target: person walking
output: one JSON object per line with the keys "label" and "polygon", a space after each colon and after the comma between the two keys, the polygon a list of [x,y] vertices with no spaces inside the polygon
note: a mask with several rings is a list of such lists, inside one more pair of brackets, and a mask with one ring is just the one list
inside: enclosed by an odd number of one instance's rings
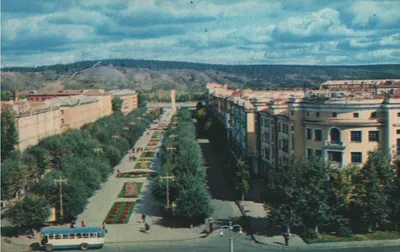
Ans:
{"label": "person walking", "polygon": [[147,222],[146,221],[146,215],[144,214],[142,214],[142,217],[141,215],[143,223]]}
{"label": "person walking", "polygon": [[83,219],[81,222],[81,227],[85,227],[85,223]]}
{"label": "person walking", "polygon": [[105,220],[102,224],[102,230],[106,233],[108,233],[108,230],[106,228],[106,224]]}
{"label": "person walking", "polygon": [[148,233],[150,232],[150,224],[146,222],[145,225],[145,232]]}

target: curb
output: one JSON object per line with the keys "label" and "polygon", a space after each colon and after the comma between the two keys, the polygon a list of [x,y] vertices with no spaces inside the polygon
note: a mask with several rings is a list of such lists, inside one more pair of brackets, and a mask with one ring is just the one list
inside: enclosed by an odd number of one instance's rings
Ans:
{"label": "curb", "polygon": [[181,239],[163,240],[151,240],[133,241],[113,241],[107,242],[106,240],[105,244],[120,244],[125,243],[134,244],[151,243],[157,243],[176,242],[193,240],[205,238],[207,237],[207,235],[205,236],[196,237],[190,238]]}

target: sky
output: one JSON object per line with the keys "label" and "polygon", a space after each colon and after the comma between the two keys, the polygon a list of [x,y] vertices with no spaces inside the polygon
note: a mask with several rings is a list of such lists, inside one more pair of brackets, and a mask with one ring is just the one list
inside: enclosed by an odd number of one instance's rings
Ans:
{"label": "sky", "polygon": [[222,64],[293,64],[326,65],[387,64],[400,63],[400,0],[360,0],[249,0],[245,1],[231,0],[1,0],[1,66],[34,66],[69,63],[84,60],[115,58],[180,61]]}

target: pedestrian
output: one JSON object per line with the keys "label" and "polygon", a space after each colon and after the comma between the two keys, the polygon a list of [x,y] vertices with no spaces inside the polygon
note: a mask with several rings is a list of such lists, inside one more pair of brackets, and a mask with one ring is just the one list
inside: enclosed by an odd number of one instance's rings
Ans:
{"label": "pedestrian", "polygon": [[81,227],[85,227],[85,223],[83,219],[81,222]]}
{"label": "pedestrian", "polygon": [[118,170],[117,168],[117,174],[121,173],[120,172],[119,168]]}
{"label": "pedestrian", "polygon": [[148,233],[150,232],[150,226],[146,221],[145,226],[145,232]]}
{"label": "pedestrian", "polygon": [[209,224],[209,233],[212,233],[214,229],[214,223],[210,221]]}
{"label": "pedestrian", "polygon": [[146,221],[146,215],[144,214],[142,214],[142,217],[141,215],[143,223],[147,222]]}
{"label": "pedestrian", "polygon": [[108,233],[108,230],[106,228],[106,224],[105,220],[102,224],[102,228],[105,233]]}
{"label": "pedestrian", "polygon": [[32,230],[31,230],[33,238],[36,238],[36,231],[33,227]]}

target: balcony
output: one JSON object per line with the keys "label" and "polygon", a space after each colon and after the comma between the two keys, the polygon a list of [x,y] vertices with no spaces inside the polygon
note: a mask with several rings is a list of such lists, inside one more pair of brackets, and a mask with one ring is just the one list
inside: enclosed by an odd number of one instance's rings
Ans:
{"label": "balcony", "polygon": [[324,142],[324,146],[325,148],[334,149],[345,149],[346,147],[342,141],[336,141],[327,140]]}

